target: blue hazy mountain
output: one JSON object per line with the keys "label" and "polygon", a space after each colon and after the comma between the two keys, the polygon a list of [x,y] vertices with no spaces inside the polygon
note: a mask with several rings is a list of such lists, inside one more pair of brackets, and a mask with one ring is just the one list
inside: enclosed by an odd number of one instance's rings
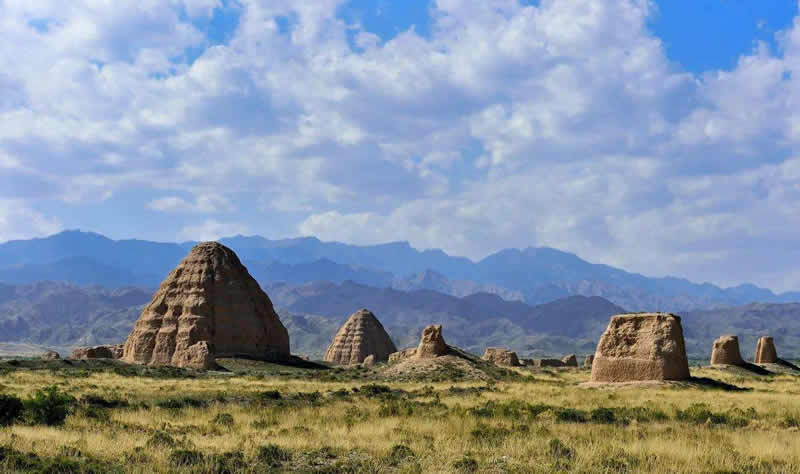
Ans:
{"label": "blue hazy mountain", "polygon": [[[550,248],[505,249],[476,262],[466,258],[450,256],[441,250],[418,250],[403,242],[363,246],[321,241],[313,237],[273,240],[257,236],[235,236],[219,240],[233,249],[258,280],[265,283],[282,281],[296,284],[314,281],[355,282],[376,287],[391,287],[409,291],[427,289],[460,296],[478,292],[494,293],[508,299],[519,299],[531,304],[538,304],[573,295],[600,296],[631,310],[657,310],[680,311],[762,302],[783,302],[800,301],[799,293],[775,294],[770,290],[747,284],[729,288],[672,277],[653,278],[601,264],[590,263],[573,254]],[[165,243],[136,240],[113,240],[92,232],[66,231],[45,238],[11,241],[0,245],[0,282],[23,283],[40,280],[52,280],[109,286],[132,285],[155,286],[188,252],[195,242]]]}

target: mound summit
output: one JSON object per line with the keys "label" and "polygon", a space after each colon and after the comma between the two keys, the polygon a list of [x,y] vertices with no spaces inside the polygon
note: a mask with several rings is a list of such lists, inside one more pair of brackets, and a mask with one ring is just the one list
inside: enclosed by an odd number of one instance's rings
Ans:
{"label": "mound summit", "polygon": [[351,315],[339,330],[325,353],[324,361],[345,365],[362,363],[370,356],[375,356],[369,362],[388,360],[389,355],[397,351],[396,347],[380,322],[373,313],[366,309],[361,309]]}
{"label": "mound summit", "polygon": [[200,368],[212,368],[216,356],[242,356],[263,359],[282,359],[289,356],[289,336],[274,309],[271,301],[230,248],[215,242],[204,242],[195,246],[161,284],[148,305],[144,308],[124,346],[122,361],[142,364]]}
{"label": "mound summit", "polygon": [[591,382],[625,382],[683,380],[690,378],[689,369],[680,317],[669,313],[633,313],[613,316],[606,330],[599,341],[592,365]]}

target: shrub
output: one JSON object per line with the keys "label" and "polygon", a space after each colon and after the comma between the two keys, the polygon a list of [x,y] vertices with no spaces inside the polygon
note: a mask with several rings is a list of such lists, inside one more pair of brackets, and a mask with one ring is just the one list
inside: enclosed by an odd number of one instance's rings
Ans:
{"label": "shrub", "polygon": [[168,433],[164,431],[157,431],[152,434],[146,443],[147,447],[173,447],[177,444],[175,439]]}
{"label": "shrub", "polygon": [[369,397],[373,397],[391,393],[393,391],[389,386],[377,384],[367,384],[360,387],[360,392]]}
{"label": "shrub", "polygon": [[407,446],[403,444],[393,445],[392,451],[389,457],[389,463],[394,466],[399,465],[416,457],[414,452]]}
{"label": "shrub", "polygon": [[587,416],[585,412],[581,410],[570,408],[557,408],[554,413],[557,421],[562,422],[585,423],[587,420]]}
{"label": "shrub", "polygon": [[9,426],[22,417],[24,407],[22,402],[19,398],[12,395],[6,395],[0,394],[0,426]]}
{"label": "shrub", "polygon": [[194,466],[201,464],[204,460],[204,455],[199,451],[183,449],[179,449],[170,453],[169,458],[169,464],[175,467]]}
{"label": "shrub", "polygon": [[89,394],[81,397],[81,403],[88,406],[103,408],[120,408],[129,406],[129,402],[126,400],[117,398],[107,399],[99,395],[93,394]]}
{"label": "shrub", "polygon": [[313,392],[299,392],[295,394],[293,398],[300,401],[307,401],[312,403],[316,403],[322,398],[322,394],[318,391]]}
{"label": "shrub", "polygon": [[608,424],[614,424],[617,420],[615,410],[603,407],[598,408],[594,409],[590,412],[590,417],[591,421],[595,423]]}
{"label": "shrub", "polygon": [[504,427],[495,427],[480,423],[471,431],[471,435],[474,440],[479,442],[491,444],[498,444],[511,434],[510,430]]}
{"label": "shrub", "polygon": [[725,413],[716,413],[711,411],[706,404],[692,404],[685,410],[676,410],[676,419],[680,421],[697,424],[726,425],[733,427],[742,427],[749,424],[749,420],[737,412]]}
{"label": "shrub", "polygon": [[561,458],[572,459],[575,454],[574,450],[566,445],[558,439],[551,439],[548,444],[549,450],[550,455],[555,458]]}
{"label": "shrub", "polygon": [[280,400],[282,397],[280,392],[276,390],[268,390],[270,391],[265,391],[258,393],[256,397],[258,401],[264,402],[269,401]]}
{"label": "shrub", "polygon": [[797,417],[792,415],[786,415],[783,420],[781,425],[787,428],[791,428],[800,427],[800,418]]}
{"label": "shrub", "polygon": [[24,402],[25,412],[26,416],[31,423],[51,426],[63,424],[66,418],[73,408],[76,402],[75,398],[67,394],[62,392],[55,386],[51,386],[41,390],[36,391],[33,396]]}
{"label": "shrub", "polygon": [[453,466],[456,471],[460,473],[472,473],[477,471],[478,467],[478,463],[475,459],[468,455],[466,455],[459,460],[454,462]]}
{"label": "shrub", "polygon": [[208,401],[203,399],[188,397],[183,397],[179,398],[169,398],[157,401],[155,405],[160,408],[169,409],[181,409],[186,407],[199,408],[204,407],[208,405]]}
{"label": "shrub", "polygon": [[232,451],[219,454],[215,454],[211,457],[210,464],[210,472],[214,474],[233,474],[242,470],[247,466],[244,457],[241,451]]}
{"label": "shrub", "polygon": [[228,413],[218,413],[213,420],[214,424],[226,427],[232,427],[234,424],[234,419],[232,415]]}
{"label": "shrub", "polygon": [[259,447],[257,457],[259,461],[269,467],[279,467],[285,462],[291,460],[291,453],[274,444],[271,444]]}

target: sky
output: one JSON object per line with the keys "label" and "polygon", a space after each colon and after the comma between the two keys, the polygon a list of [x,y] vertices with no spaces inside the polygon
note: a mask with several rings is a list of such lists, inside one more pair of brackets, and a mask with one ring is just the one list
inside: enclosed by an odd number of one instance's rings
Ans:
{"label": "sky", "polygon": [[272,239],[311,234],[322,239],[364,244],[403,240],[419,248],[436,248],[477,259],[507,247],[550,246],[646,275],[675,275],[726,286],[749,281],[778,291],[800,290],[800,63],[800,23],[796,1],[670,0],[314,0],[0,0],[0,241],[29,238],[77,228],[113,237],[173,241],[211,239],[237,234],[258,234]]}

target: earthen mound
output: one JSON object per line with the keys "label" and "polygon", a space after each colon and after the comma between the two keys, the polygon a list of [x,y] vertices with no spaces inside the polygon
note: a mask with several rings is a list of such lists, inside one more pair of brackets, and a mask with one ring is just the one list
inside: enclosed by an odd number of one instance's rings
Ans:
{"label": "earthen mound", "polygon": [[214,366],[214,357],[249,357],[271,360],[281,360],[289,357],[289,336],[274,309],[270,299],[248,272],[232,250],[216,242],[206,242],[196,245],[162,283],[150,302],[143,310],[124,346],[123,361],[152,365],[171,365],[181,367],[208,368]]}
{"label": "earthen mound", "polygon": [[383,370],[382,375],[398,379],[414,379],[423,378],[437,380],[450,380],[454,378],[489,380],[501,374],[506,374],[508,371],[457,348],[446,344],[442,335],[442,329],[440,325],[431,325],[424,329],[418,347],[395,352],[389,356],[390,365]]}
{"label": "earthen mound", "polygon": [[745,363],[741,356],[739,345],[738,336],[732,335],[723,335],[714,341],[712,350],[711,361],[711,365],[720,365],[722,364],[743,366]]}
{"label": "earthen mound", "polygon": [[599,341],[592,366],[591,382],[611,382],[615,383],[637,381],[684,380],[690,377],[680,317],[667,313],[637,313],[617,315],[612,317],[606,330]]}
{"label": "earthen mound", "polygon": [[589,368],[591,368],[593,364],[594,359],[594,355],[587,355],[585,359],[584,360],[584,367]]}
{"label": "earthen mound", "polygon": [[52,351],[47,351],[41,355],[41,359],[44,360],[57,360],[61,359],[60,355],[58,352]]}
{"label": "earthen mound", "polygon": [[396,347],[380,322],[371,311],[363,309],[352,314],[336,334],[324,357],[325,361],[343,365],[358,364],[363,362],[367,356],[373,355],[373,361],[388,361],[389,355],[397,351]]}
{"label": "earthen mound", "polygon": [[773,338],[769,336],[761,336],[757,343],[754,362],[757,364],[778,363],[778,358]]}
{"label": "earthen mound", "polygon": [[123,353],[123,345],[119,344],[115,345],[105,345],[90,347],[81,347],[73,349],[71,358],[75,360],[96,359],[118,359],[122,357]]}
{"label": "earthen mound", "polygon": [[570,354],[572,355],[565,356],[562,360],[564,366],[569,367],[578,367],[578,363],[577,358],[575,354]]}
{"label": "earthen mound", "polygon": [[520,366],[521,364],[516,353],[506,349],[500,348],[487,348],[482,358],[483,360],[488,361],[500,366]]}
{"label": "earthen mound", "polygon": [[430,325],[424,328],[420,342],[415,353],[415,357],[420,358],[435,358],[447,354],[447,345],[442,335],[442,325]]}

